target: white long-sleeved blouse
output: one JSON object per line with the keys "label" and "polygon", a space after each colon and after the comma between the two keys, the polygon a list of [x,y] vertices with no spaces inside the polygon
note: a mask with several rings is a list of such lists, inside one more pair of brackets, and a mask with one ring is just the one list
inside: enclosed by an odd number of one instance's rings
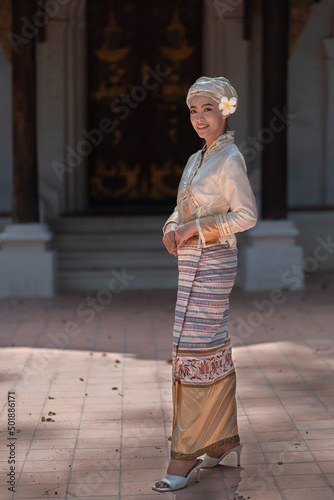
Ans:
{"label": "white long-sleeved blouse", "polygon": [[247,230],[255,225],[257,220],[257,211],[255,199],[247,174],[244,158],[234,143],[234,132],[231,131],[220,136],[207,148],[205,147],[191,156],[186,165],[178,188],[177,205],[173,213],[167,220],[163,228],[164,233],[168,223],[175,222],[180,225],[195,219],[198,227],[199,236],[192,237],[184,244],[191,245],[197,245],[203,247],[227,242],[232,247],[236,247],[236,240],[235,233]]}

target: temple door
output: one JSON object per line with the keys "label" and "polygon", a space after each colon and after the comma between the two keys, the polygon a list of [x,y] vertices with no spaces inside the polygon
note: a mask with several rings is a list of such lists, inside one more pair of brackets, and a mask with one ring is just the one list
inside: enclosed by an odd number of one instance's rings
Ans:
{"label": "temple door", "polygon": [[89,115],[88,139],[92,146],[89,151],[89,199],[92,212],[123,213],[166,213],[174,207],[178,183],[188,157],[199,148],[201,144],[190,124],[185,98],[188,88],[201,74],[201,0],[170,1],[160,0],[90,0],[87,5],[88,49]]}

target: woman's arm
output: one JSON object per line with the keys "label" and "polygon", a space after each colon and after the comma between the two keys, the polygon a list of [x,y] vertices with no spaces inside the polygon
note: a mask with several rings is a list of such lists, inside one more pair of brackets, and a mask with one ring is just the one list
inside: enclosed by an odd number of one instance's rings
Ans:
{"label": "woman's arm", "polygon": [[178,222],[178,212],[177,205],[174,209],[173,213],[170,216],[166,221],[162,229],[163,233],[165,234],[167,229],[167,225],[171,224],[169,223],[173,223],[177,224]]}
{"label": "woman's arm", "polygon": [[224,165],[220,176],[219,183],[222,195],[229,202],[230,210],[227,214],[219,214],[206,216],[197,220],[198,231],[202,241],[204,244],[221,239],[235,233],[247,230],[255,225],[257,221],[257,211],[255,198],[247,175],[245,162],[241,154],[232,156],[227,159]]}
{"label": "woman's arm", "polygon": [[172,255],[177,256],[177,251],[175,239],[175,230],[177,226],[178,218],[178,211],[176,206],[173,213],[171,215],[167,220],[164,225],[162,229],[164,235],[163,238],[163,242],[168,252]]}

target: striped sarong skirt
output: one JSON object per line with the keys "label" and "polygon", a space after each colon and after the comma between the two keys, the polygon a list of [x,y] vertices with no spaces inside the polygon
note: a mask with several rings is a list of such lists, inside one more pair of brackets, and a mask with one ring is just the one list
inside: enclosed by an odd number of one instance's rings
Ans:
{"label": "striped sarong skirt", "polygon": [[237,249],[224,244],[203,248],[182,245],[178,252],[179,281],[173,335],[173,400],[174,414],[171,453],[172,458],[183,460],[191,460],[211,450],[239,441],[235,393],[236,387],[235,369],[233,364],[228,326],[229,306],[229,296],[235,280],[237,268]]}

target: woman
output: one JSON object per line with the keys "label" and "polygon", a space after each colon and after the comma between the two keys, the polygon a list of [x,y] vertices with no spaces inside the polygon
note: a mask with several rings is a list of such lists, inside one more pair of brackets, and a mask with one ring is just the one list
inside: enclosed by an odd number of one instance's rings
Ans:
{"label": "woman", "polygon": [[[256,224],[257,214],[255,199],[247,175],[244,159],[234,142],[234,132],[226,132],[226,119],[236,110],[238,95],[227,79],[200,77],[189,90],[186,101],[190,111],[191,122],[196,132],[206,143],[202,149],[190,157],[183,173],[178,190],[177,206],[163,228],[163,241],[169,253],[178,257],[179,275],[178,291],[173,336],[173,402],[174,414],[171,453],[171,457],[166,476],[152,487],[156,491],[165,492],[180,489],[186,486],[191,475],[196,472],[198,481],[200,469],[215,466],[231,451],[237,452],[239,466],[242,447],[238,433],[236,401],[235,397],[236,381],[235,371],[231,355],[231,345],[228,330],[229,296],[236,276],[237,262],[236,233],[251,228]],[[197,459],[206,452],[204,460]]]}

